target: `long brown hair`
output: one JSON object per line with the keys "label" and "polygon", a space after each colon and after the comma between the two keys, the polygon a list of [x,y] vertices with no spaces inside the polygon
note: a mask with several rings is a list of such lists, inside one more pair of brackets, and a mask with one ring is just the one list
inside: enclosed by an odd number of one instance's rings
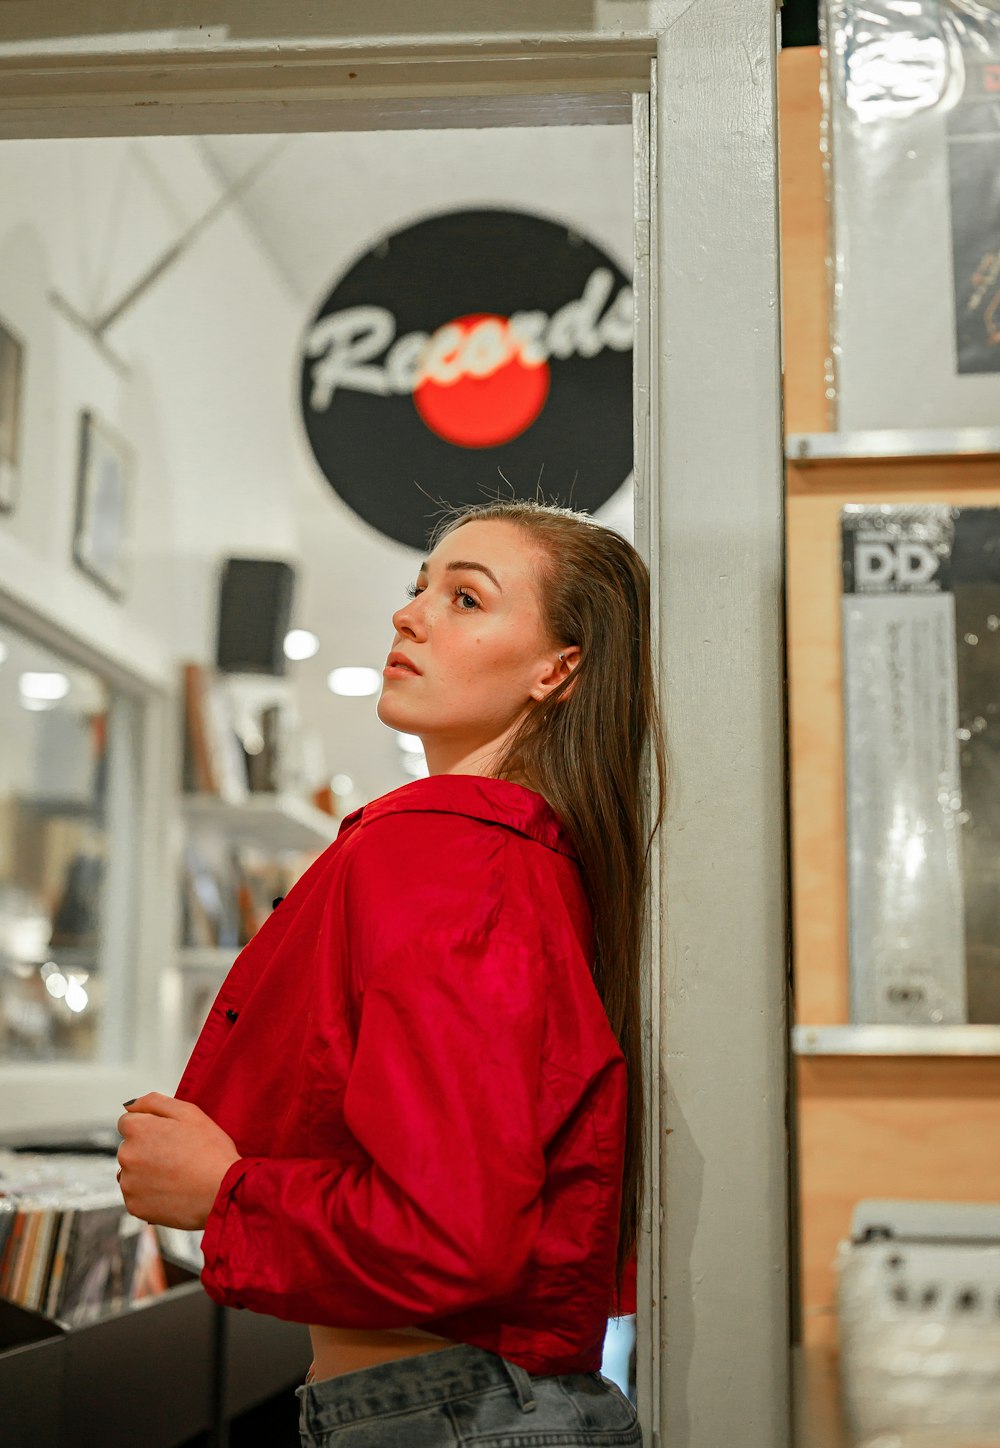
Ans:
{"label": "long brown hair", "polygon": [[[650,846],[665,809],[666,751],[654,687],[650,640],[650,589],[648,569],[638,552],[619,534],[578,511],[531,501],[505,500],[449,509],[433,530],[430,547],[467,522],[500,521],[517,526],[539,554],[539,598],[543,624],[555,646],[578,645],[580,661],[564,681],[530,709],[491,766],[494,777],[515,779],[543,795],[565,824],[577,851],[593,916],[596,948],[593,976],[610,1024],[626,1060],[628,1083],[626,1134],[615,1293],[620,1297],[625,1266],[636,1245],[643,1188],[644,1093],[641,1036],[640,966]],[[657,798],[654,819],[643,789],[649,746],[657,768]]]}

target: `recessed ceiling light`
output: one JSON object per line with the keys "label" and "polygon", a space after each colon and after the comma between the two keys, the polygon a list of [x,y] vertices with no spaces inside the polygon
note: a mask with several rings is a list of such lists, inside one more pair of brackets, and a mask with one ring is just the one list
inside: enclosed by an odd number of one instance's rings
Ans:
{"label": "recessed ceiling light", "polygon": [[20,675],[19,688],[22,699],[56,701],[66,697],[70,689],[70,680],[65,674],[54,672],[25,672]]}
{"label": "recessed ceiling light", "polygon": [[424,754],[424,747],[420,737],[412,734],[400,733],[398,737],[398,742],[400,749],[407,753],[416,754]]}
{"label": "recessed ceiling light", "polygon": [[376,693],[381,685],[381,675],[376,669],[361,667],[342,667],[333,670],[328,677],[328,688],[335,694],[346,696],[364,696]]}
{"label": "recessed ceiling light", "polygon": [[313,657],[319,651],[320,643],[317,635],[307,630],[301,629],[293,629],[286,634],[283,647],[285,655],[288,659],[298,661]]}
{"label": "recessed ceiling light", "polygon": [[427,762],[424,757],[409,753],[402,753],[400,760],[401,765],[405,773],[418,777],[423,777],[429,774]]}

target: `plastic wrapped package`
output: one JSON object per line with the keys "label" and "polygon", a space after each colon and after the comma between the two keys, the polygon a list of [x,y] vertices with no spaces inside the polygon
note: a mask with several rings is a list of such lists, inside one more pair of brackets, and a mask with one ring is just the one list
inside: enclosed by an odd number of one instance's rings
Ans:
{"label": "plastic wrapped package", "polygon": [[848,870],[851,1022],[915,1025],[1000,1023],[1000,647],[1000,509],[930,504],[848,504],[841,510],[844,731]]}
{"label": "plastic wrapped package", "polygon": [[1000,427],[1000,7],[960,0],[823,0],[820,12],[824,83],[823,141],[831,209],[832,341],[827,393],[833,426],[840,430]]}
{"label": "plastic wrapped package", "polygon": [[851,1021],[902,1024],[963,1023],[967,1018],[960,830],[960,780],[954,595],[941,583],[942,565],[951,555],[955,528],[951,508],[934,506],[872,507],[849,505],[842,510],[844,591],[842,602],[850,940]]}
{"label": "plastic wrapped package", "polygon": [[1000,1448],[1000,1205],[868,1200],[855,1206],[850,1241],[841,1242],[838,1252],[840,1371],[845,1414],[854,1448]]}

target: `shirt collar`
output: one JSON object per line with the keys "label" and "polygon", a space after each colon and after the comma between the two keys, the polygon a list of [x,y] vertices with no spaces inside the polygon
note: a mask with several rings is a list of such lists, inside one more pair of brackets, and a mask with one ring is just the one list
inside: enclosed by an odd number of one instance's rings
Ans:
{"label": "shirt collar", "polygon": [[484,776],[461,774],[438,774],[415,779],[372,801],[342,818],[338,835],[364,817],[367,822],[382,815],[406,811],[440,811],[456,813],[506,826],[560,853],[576,859],[577,854],[564,824],[548,802],[540,793],[510,781]]}

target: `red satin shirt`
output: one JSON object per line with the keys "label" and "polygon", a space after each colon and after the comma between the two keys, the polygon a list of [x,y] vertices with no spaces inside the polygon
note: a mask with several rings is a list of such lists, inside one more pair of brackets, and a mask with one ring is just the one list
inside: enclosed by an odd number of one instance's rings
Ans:
{"label": "red satin shirt", "polygon": [[344,818],[335,841],[306,871],[237,959],[217,997],[177,1089],[231,1134],[241,1155],[222,1181],[203,1236],[205,1289],[216,1302],[305,1323],[376,1329],[411,1326],[500,1354],[535,1374],[598,1371],[608,1315],[634,1311],[634,1263],[620,1304],[613,1301],[626,1111],[626,1067],[591,976],[592,922],[575,855],[562,822],[540,794],[511,782],[470,775],[435,775],[411,781]]}

